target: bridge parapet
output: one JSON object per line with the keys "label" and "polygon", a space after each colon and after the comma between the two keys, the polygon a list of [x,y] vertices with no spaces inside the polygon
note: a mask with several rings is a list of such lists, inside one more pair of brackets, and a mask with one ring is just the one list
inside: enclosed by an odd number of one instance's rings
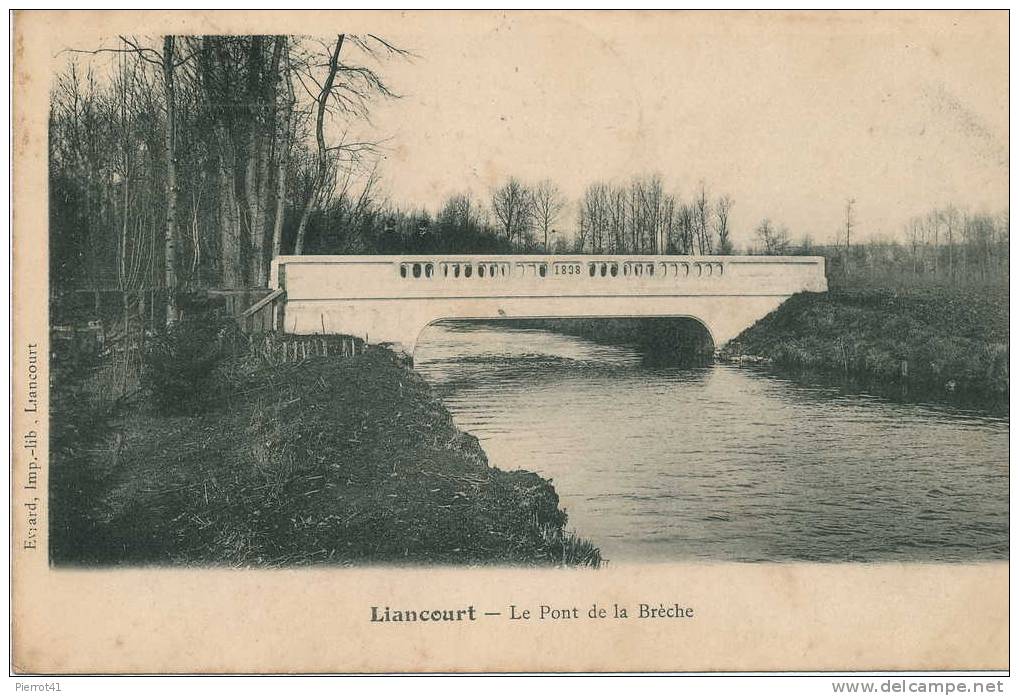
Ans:
{"label": "bridge parapet", "polygon": [[344,297],[485,296],[528,296],[552,294],[572,296],[609,295],[636,295],[679,292],[698,294],[769,294],[827,290],[822,257],[648,256],[407,255],[403,256],[321,256],[281,257],[274,262],[274,278],[283,277],[289,300]]}

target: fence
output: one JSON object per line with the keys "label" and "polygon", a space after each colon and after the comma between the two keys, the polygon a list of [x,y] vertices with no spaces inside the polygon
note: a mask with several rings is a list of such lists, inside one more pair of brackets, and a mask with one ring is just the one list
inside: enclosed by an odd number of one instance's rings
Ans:
{"label": "fence", "polygon": [[272,331],[274,327],[274,309],[277,299],[282,296],[280,291],[273,291],[267,288],[223,288],[207,290],[209,297],[213,299],[222,299],[224,303],[223,310],[224,315],[235,319],[242,331],[250,335],[256,335]]}
{"label": "fence", "polygon": [[101,321],[90,321],[86,327],[56,325],[51,328],[51,350],[55,357],[54,376],[58,391],[65,387],[84,394],[88,407],[99,412],[119,400],[129,396],[139,389],[142,369],[143,338],[139,326],[128,324],[127,329],[119,322],[114,325],[115,331],[107,332]]}
{"label": "fence", "polygon": [[366,349],[364,341],[355,337],[334,335],[322,336],[299,336],[271,333],[267,333],[259,339],[252,338],[251,354],[269,365],[277,365],[301,362],[312,357],[350,357],[364,353]]}
{"label": "fence", "polygon": [[[116,307],[122,310],[121,315],[98,314],[91,304],[78,313],[76,323],[52,325],[51,330],[57,371],[53,376],[82,394],[90,407],[99,410],[136,393],[141,385],[145,345],[152,335],[146,309],[153,303],[128,304],[135,294],[118,292]],[[240,331],[220,333],[216,350],[234,358],[252,358],[271,366],[299,363],[313,357],[351,357],[365,353],[364,339],[339,335],[298,336],[274,332],[274,309],[283,292],[264,288],[208,289],[208,297],[216,302],[218,315],[234,319]],[[104,298],[113,291],[103,291]],[[107,302],[104,309],[114,304]]]}

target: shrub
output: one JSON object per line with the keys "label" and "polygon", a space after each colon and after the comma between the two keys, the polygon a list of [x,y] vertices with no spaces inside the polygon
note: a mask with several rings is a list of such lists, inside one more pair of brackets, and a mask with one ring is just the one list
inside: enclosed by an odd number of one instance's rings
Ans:
{"label": "shrub", "polygon": [[191,414],[203,410],[211,401],[211,379],[216,365],[224,355],[221,338],[229,328],[229,323],[205,317],[196,317],[180,321],[152,339],[145,349],[142,382],[150,391],[157,409],[164,414]]}
{"label": "shrub", "polygon": [[537,532],[551,560],[560,566],[587,566],[597,569],[605,562],[601,555],[600,550],[589,541],[580,537],[574,532],[566,532],[563,527],[549,524],[537,525]]}

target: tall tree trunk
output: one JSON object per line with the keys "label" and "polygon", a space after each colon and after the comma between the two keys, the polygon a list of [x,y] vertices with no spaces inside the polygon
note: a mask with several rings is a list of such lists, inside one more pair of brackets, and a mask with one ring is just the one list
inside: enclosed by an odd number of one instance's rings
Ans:
{"label": "tall tree trunk", "polygon": [[[282,247],[282,235],[286,204],[286,180],[289,155],[289,133],[285,131],[281,145],[277,170],[276,189],[276,206],[272,238],[271,257],[275,258],[281,255]],[[289,130],[289,114],[283,127]]]}
{"label": "tall tree trunk", "polygon": [[175,149],[175,116],[174,51],[174,36],[165,36],[163,51],[163,72],[166,102],[165,153],[167,170],[166,175],[166,215],[164,271],[167,292],[166,321],[167,325],[172,325],[177,320],[176,275],[176,200],[177,193]]}
{"label": "tall tree trunk", "polygon": [[314,185],[311,194],[306,202],[300,219],[296,236],[294,254],[301,255],[303,251],[307,225],[312,210],[315,206],[315,200],[318,194],[317,185]]}
{"label": "tall tree trunk", "polygon": [[278,159],[276,199],[276,207],[272,241],[272,258],[280,256],[282,248],[282,233],[285,216],[286,198],[286,178],[291,148],[291,138],[292,118],[295,99],[289,61],[289,49],[284,45],[286,63],[287,101],[285,105]]}
{"label": "tall tree trunk", "polygon": [[220,249],[221,281],[224,288],[237,288],[243,286],[243,271],[241,247],[241,230],[232,169],[221,154],[219,178],[220,218]]}
{"label": "tall tree trunk", "polygon": [[[262,58],[264,53],[262,36],[252,36],[248,55],[246,96],[248,104],[250,119],[248,126],[243,188],[247,229],[247,246],[250,251],[248,274],[254,285],[262,284],[264,280],[266,238],[264,211],[265,207],[268,145],[272,115],[267,103],[270,98],[261,77]],[[278,68],[278,51],[280,47],[278,42],[273,63],[268,73],[271,77]]]}
{"label": "tall tree trunk", "polygon": [[250,252],[248,260],[250,266],[248,274],[256,283],[259,269],[259,260],[263,250],[260,242],[261,236],[259,232],[260,204],[258,174],[260,170],[259,163],[261,152],[261,136],[257,133],[258,125],[253,123],[245,149],[243,177],[243,211],[246,231],[245,243]]}
{"label": "tall tree trunk", "polygon": [[234,138],[234,129],[237,124],[233,110],[220,108],[231,99],[223,86],[227,81],[227,66],[231,65],[231,59],[222,40],[216,37],[204,36],[200,42],[201,49],[198,54],[202,87],[214,119],[212,127],[214,132],[217,152],[217,168],[219,247],[219,263],[220,285],[225,288],[239,288],[245,285],[247,255],[244,225],[238,193],[238,155]]}
{"label": "tall tree trunk", "polygon": [[257,156],[257,170],[255,190],[255,204],[252,218],[253,280],[255,285],[264,286],[268,283],[268,263],[267,246],[268,242],[266,224],[270,182],[269,172],[276,133],[276,94],[278,83],[280,61],[285,37],[279,36],[275,39],[269,70],[270,89],[260,86],[259,93],[262,103],[259,110],[260,118],[255,122],[258,133],[258,143],[255,149]]}
{"label": "tall tree trunk", "polygon": [[331,93],[339,65],[339,56],[345,38],[345,34],[339,34],[330,61],[328,74],[318,98],[316,124],[316,137],[318,148],[318,171],[309,196],[304,207],[298,229],[295,245],[295,254],[299,255],[303,253],[307,224],[312,210],[317,204],[325,187],[328,164],[327,157],[327,150],[324,137],[324,120],[328,99]]}

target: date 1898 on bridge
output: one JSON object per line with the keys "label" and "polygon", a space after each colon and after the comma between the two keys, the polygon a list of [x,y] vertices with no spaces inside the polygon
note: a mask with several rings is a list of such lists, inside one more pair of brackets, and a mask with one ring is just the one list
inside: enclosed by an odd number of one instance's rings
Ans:
{"label": "date 1898 on bridge", "polygon": [[553,264],[553,275],[560,276],[566,275],[569,276],[581,275],[581,264],[577,263],[564,263],[560,262]]}

